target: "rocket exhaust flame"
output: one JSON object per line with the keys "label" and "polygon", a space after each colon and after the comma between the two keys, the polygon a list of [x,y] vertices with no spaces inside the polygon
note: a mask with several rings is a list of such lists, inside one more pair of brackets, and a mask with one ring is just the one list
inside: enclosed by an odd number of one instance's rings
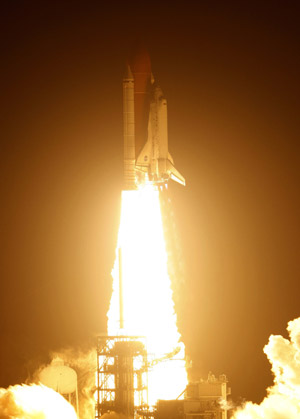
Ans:
{"label": "rocket exhaust flame", "polygon": [[[180,335],[177,329],[172,296],[171,283],[168,273],[168,262],[163,229],[158,190],[155,186],[146,185],[135,191],[123,191],[121,217],[115,265],[112,273],[113,279],[113,291],[108,316],[108,335],[123,335],[146,336],[150,367],[148,382],[150,404],[154,404],[158,398],[169,399],[178,397],[187,384],[187,378],[184,359],[184,346],[180,341]],[[122,259],[122,287],[123,301],[121,314],[119,298],[120,285],[119,274],[119,249],[121,249]],[[122,331],[120,325],[120,318],[123,324]]]}

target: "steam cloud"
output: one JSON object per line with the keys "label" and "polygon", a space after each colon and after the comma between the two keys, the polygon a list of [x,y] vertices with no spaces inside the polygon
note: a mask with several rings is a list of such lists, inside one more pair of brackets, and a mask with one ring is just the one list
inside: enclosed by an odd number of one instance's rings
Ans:
{"label": "steam cloud", "polygon": [[[39,374],[46,367],[44,365],[37,370],[32,378],[36,384],[20,385],[10,386],[8,389],[0,388],[0,419],[78,419],[73,407],[65,398],[55,391],[39,383]],[[94,417],[94,399],[93,395],[95,391],[95,374],[97,366],[96,359],[96,349],[93,348],[87,351],[82,351],[77,349],[69,348],[62,351],[50,354],[52,359],[58,356],[67,364],[76,370],[80,389],[79,394],[80,419],[89,419]]]}
{"label": "steam cloud", "polygon": [[76,419],[77,417],[74,409],[64,398],[53,390],[41,385],[15,385],[17,386],[12,386],[7,389],[0,388],[0,418],[4,419]]}
{"label": "steam cloud", "polygon": [[271,335],[268,344],[264,347],[264,351],[268,358],[272,366],[272,371],[274,375],[274,385],[267,390],[268,394],[259,406],[251,402],[247,402],[244,407],[235,413],[234,419],[300,419],[300,317],[289,322],[287,329],[289,333],[289,339],[286,339],[279,335]]}

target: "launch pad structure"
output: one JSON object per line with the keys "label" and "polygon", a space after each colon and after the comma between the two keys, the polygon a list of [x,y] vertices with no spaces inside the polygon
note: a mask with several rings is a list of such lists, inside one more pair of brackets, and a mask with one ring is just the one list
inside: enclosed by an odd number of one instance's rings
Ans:
{"label": "launch pad structure", "polygon": [[115,412],[130,417],[147,417],[149,409],[148,406],[148,364],[146,347],[144,342],[145,338],[136,336],[99,336],[97,343],[97,399],[95,417],[97,419],[105,413],[110,412]]}
{"label": "launch pad structure", "polygon": [[145,338],[137,336],[99,336],[97,343],[97,397],[95,419],[99,419],[104,413],[115,412],[128,418],[159,419],[227,419],[226,401],[228,396],[231,392],[225,375],[221,375],[217,378],[209,372],[208,379],[189,383],[184,391],[184,398],[180,399],[181,394],[176,400],[158,400],[156,405],[150,408],[148,404],[148,370],[152,364],[148,361]]}

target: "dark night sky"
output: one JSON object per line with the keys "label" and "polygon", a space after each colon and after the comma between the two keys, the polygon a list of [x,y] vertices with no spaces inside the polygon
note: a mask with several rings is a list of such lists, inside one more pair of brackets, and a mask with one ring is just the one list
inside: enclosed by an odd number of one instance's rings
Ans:
{"label": "dark night sky", "polygon": [[122,79],[126,57],[137,36],[143,36],[149,48],[154,72],[168,100],[169,144],[177,167],[187,178],[186,189],[173,184],[171,193],[185,268],[185,286],[177,305],[180,329],[187,349],[200,375],[210,371],[228,374],[234,396],[259,401],[272,381],[269,365],[262,349],[270,334],[285,334],[286,322],[300,315],[299,297],[299,73],[299,15],[296,4],[288,1],[244,2],[190,1],[140,2],[138,7],[132,2],[53,2],[9,1],[1,10],[1,174],[0,330],[0,387],[22,381],[38,362],[45,360],[49,351],[70,345],[79,346],[90,341],[96,333],[106,331],[106,317],[111,289],[110,272],[112,268],[118,229],[122,180]]}

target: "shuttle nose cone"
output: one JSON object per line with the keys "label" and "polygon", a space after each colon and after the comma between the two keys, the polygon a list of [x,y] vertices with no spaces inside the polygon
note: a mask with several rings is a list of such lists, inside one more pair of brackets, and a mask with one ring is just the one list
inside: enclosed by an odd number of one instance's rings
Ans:
{"label": "shuttle nose cone", "polygon": [[133,80],[133,76],[129,63],[126,64],[126,65],[124,77],[125,80]]}

